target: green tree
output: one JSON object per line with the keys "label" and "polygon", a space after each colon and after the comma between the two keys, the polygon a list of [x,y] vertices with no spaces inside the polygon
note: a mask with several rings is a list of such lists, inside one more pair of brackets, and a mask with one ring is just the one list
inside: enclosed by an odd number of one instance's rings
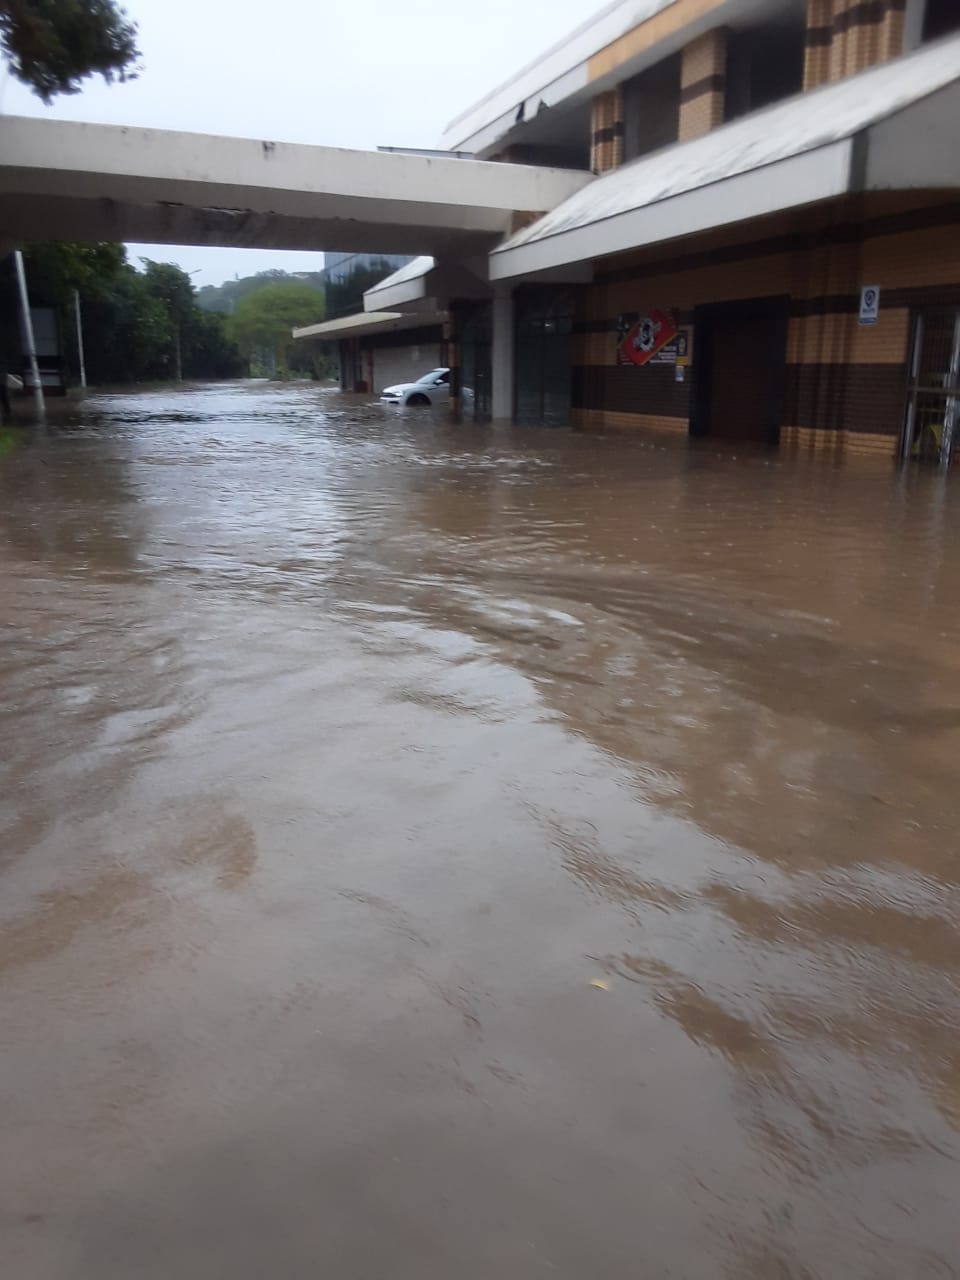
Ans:
{"label": "green tree", "polygon": [[202,310],[198,304],[196,291],[188,274],[174,264],[144,260],[144,285],[147,293],[161,304],[172,328],[174,344],[174,368],[177,341],[180,345],[182,374],[188,378],[221,378],[241,376],[246,368],[238,348],[226,335],[225,317]]}
{"label": "green tree", "polygon": [[320,322],[324,317],[324,301],[322,295],[308,285],[298,282],[268,284],[240,300],[228,320],[227,331],[248,359],[267,358],[281,378],[287,376],[292,365],[301,368],[297,361],[298,353],[291,335],[292,329]]}
{"label": "green tree", "polygon": [[144,258],[144,282],[147,292],[161,302],[173,322],[185,327],[190,325],[196,305],[194,288],[188,274],[174,264],[157,262]]}
{"label": "green tree", "polygon": [[73,288],[85,292],[97,286],[99,282],[113,278],[126,262],[126,250],[122,244],[107,242],[83,244],[64,242],[40,242],[30,245],[27,251],[31,285],[39,284],[56,301],[66,301]]}
{"label": "green tree", "polygon": [[47,104],[57,95],[77,93],[84,79],[93,74],[100,74],[106,82],[132,80],[138,73],[137,27],[114,0],[0,0],[0,48],[14,75]]}
{"label": "green tree", "polygon": [[226,281],[220,286],[205,285],[198,291],[197,299],[200,307],[206,310],[232,314],[239,302],[247,295],[258,291],[268,284],[277,283],[305,283],[322,294],[324,290],[324,278],[323,271],[291,274],[281,269],[269,269],[249,276]]}
{"label": "green tree", "polygon": [[144,260],[144,286],[148,295],[160,303],[169,321],[171,336],[170,358],[172,372],[182,371],[190,361],[183,359],[191,350],[196,311],[195,290],[188,274],[174,264]]}
{"label": "green tree", "polygon": [[[79,290],[82,301],[86,363],[89,380],[95,384],[169,379],[176,375],[176,346],[180,341],[183,375],[189,379],[240,377],[247,367],[237,348],[226,335],[224,317],[199,310],[190,276],[172,264],[146,262],[142,273],[127,261],[124,246],[110,243],[96,244],[42,243],[29,246],[26,255],[33,304],[54,307],[58,312],[68,368],[77,369],[73,300],[74,288]],[[10,269],[0,281],[0,318],[8,317],[15,331],[16,301]],[[0,331],[0,345],[11,359],[19,350],[19,334]]]}
{"label": "green tree", "polygon": [[[58,242],[32,244],[26,251],[27,272],[33,305],[54,307],[58,313],[69,367],[76,369],[75,327],[73,321],[73,292],[78,288],[82,298],[87,373],[91,382],[121,382],[170,376],[170,355],[173,343],[171,326],[162,304],[147,293],[143,278],[127,260],[124,246],[110,243],[83,245]],[[15,298],[8,301],[10,314],[16,315]]]}
{"label": "green tree", "polygon": [[224,316],[197,308],[194,314],[190,337],[190,346],[184,354],[184,377],[199,379],[220,379],[239,378],[247,372],[247,366],[236,344],[228,337]]}

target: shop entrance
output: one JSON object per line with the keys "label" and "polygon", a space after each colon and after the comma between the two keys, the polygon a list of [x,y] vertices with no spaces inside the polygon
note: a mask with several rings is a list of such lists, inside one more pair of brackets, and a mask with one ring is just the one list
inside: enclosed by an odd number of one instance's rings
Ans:
{"label": "shop entrance", "polygon": [[515,419],[518,424],[568,425],[571,397],[571,341],[574,307],[573,295],[569,291],[552,288],[519,290],[516,297],[515,362]]}
{"label": "shop entrance", "polygon": [[459,326],[460,360],[459,383],[459,407],[461,422],[488,423],[492,418],[491,308],[489,303],[483,303],[462,307]]}
{"label": "shop entrance", "polygon": [[914,319],[908,400],[901,446],[901,458],[948,467],[953,457],[960,406],[960,308],[921,310]]}
{"label": "shop entrance", "polygon": [[694,381],[690,427],[691,435],[778,445],[786,363],[787,302],[785,298],[752,300],[701,307],[695,311]]}

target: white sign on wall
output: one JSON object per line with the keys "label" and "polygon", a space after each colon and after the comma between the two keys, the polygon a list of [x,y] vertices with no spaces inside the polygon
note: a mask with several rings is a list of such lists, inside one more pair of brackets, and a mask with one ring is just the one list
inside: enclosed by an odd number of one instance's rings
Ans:
{"label": "white sign on wall", "polygon": [[880,289],[879,285],[870,285],[862,287],[860,301],[859,321],[860,325],[870,325],[878,323],[879,313]]}

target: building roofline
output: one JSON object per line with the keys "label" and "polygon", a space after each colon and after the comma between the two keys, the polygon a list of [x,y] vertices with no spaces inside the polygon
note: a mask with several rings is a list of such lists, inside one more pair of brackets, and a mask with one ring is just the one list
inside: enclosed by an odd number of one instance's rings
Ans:
{"label": "building roofline", "polygon": [[444,130],[441,145],[450,150],[457,149],[486,129],[501,116],[541,93],[555,82],[583,67],[583,81],[587,84],[586,63],[591,57],[630,30],[676,4],[680,0],[613,0],[571,32],[455,117]]}
{"label": "building roofline", "polygon": [[504,280],[601,257],[861,190],[960,186],[960,143],[954,123],[960,110],[960,35],[943,40],[916,53],[774,105],[689,142],[673,146],[612,171],[494,249],[491,255],[491,280]]}
{"label": "building roofline", "polygon": [[446,312],[437,311],[428,313],[362,312],[291,330],[293,339],[319,338],[327,340],[427,327],[444,323]]}

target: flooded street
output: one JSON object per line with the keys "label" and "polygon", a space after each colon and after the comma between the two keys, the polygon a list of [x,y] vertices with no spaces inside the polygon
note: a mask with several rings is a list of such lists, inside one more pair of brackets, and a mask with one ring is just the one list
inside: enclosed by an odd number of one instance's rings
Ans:
{"label": "flooded street", "polygon": [[357,403],[316,387],[238,385],[91,398],[80,426],[0,459],[0,783],[0,1275],[11,1280],[348,1280],[735,1278],[934,1280],[960,1275],[960,646],[960,488],[874,462],[834,465],[541,430],[466,429]]}

